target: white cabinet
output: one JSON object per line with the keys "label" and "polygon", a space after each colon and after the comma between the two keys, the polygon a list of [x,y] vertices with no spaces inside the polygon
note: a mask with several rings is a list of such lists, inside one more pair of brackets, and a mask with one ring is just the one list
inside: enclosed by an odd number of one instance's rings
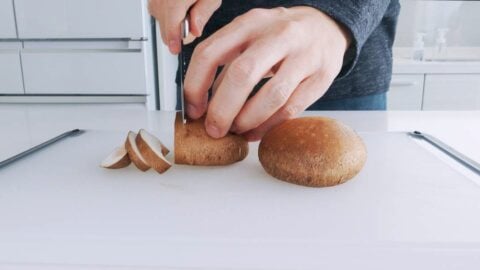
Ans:
{"label": "white cabinet", "polygon": [[15,22],[13,4],[12,0],[0,0],[0,39],[4,39],[15,38],[17,37],[16,33]]}
{"label": "white cabinet", "polygon": [[388,94],[387,99],[387,110],[422,110],[422,103],[424,83],[424,75],[393,75],[392,80]]}
{"label": "white cabinet", "polygon": [[129,94],[147,95],[145,63],[145,56],[141,50],[95,49],[25,49],[22,54],[25,88],[26,94],[97,94],[101,95],[110,94]]}
{"label": "white cabinet", "polygon": [[140,38],[145,36],[144,30],[145,0],[15,0],[15,6],[19,36],[22,39],[67,39],[90,38]]}
{"label": "white cabinet", "polygon": [[20,58],[20,52],[21,42],[2,42],[0,45],[0,94],[23,94],[24,90],[22,78],[22,72]]}
{"label": "white cabinet", "polygon": [[436,75],[426,75],[424,101],[423,110],[480,110],[480,74],[455,74],[450,75],[446,74]]}

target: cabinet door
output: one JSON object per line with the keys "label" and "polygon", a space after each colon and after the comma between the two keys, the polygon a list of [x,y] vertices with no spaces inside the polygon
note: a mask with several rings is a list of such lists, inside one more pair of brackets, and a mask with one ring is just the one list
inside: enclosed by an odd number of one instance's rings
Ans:
{"label": "cabinet door", "polygon": [[14,13],[13,4],[12,0],[0,0],[0,39],[7,38],[16,38],[16,33],[15,24]]}
{"label": "cabinet door", "polygon": [[17,16],[18,30],[20,38],[37,38],[41,39],[50,38],[54,39],[69,38],[139,38],[144,37],[144,10],[145,0],[28,0],[15,0],[15,7]]}
{"label": "cabinet door", "polygon": [[25,87],[26,94],[101,94],[137,94],[146,95],[146,89],[145,54],[139,50],[86,50],[48,49],[25,49],[22,53]]}
{"label": "cabinet door", "polygon": [[422,110],[422,104],[424,81],[424,75],[393,75],[392,80],[388,94],[387,103],[387,110]]}
{"label": "cabinet door", "polygon": [[450,75],[427,75],[426,77],[424,103],[424,110],[480,110],[480,74],[464,74]]}
{"label": "cabinet door", "polygon": [[19,49],[5,49],[0,47],[0,94],[23,94],[24,92],[22,77],[22,72],[20,60],[20,56]]}

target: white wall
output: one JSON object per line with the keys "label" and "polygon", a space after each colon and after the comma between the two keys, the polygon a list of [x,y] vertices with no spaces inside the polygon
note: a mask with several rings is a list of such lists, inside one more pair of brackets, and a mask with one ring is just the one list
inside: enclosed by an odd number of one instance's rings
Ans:
{"label": "white wall", "polygon": [[400,16],[395,46],[402,47],[408,47],[412,46],[416,32],[426,32],[426,46],[434,46],[436,31],[439,28],[449,28],[450,30],[447,37],[449,46],[466,46],[471,47],[476,46],[480,46],[480,1],[438,1],[401,0],[402,10]]}
{"label": "white wall", "polygon": [[160,109],[163,111],[174,111],[176,108],[176,85],[175,80],[176,72],[178,65],[177,57],[171,54],[168,49],[163,43],[159,31],[160,28],[157,21],[157,45],[159,81],[160,101]]}

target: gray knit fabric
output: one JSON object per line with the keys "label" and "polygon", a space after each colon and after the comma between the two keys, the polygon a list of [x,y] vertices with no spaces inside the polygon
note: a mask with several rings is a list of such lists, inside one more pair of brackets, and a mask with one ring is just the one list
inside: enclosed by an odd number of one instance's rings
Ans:
{"label": "gray knit fabric", "polygon": [[352,33],[353,41],[345,57],[343,69],[322,100],[340,99],[382,93],[388,90],[391,78],[392,66],[392,49],[397,21],[400,8],[399,0],[265,0],[223,0],[221,8],[215,13],[205,28],[204,36],[185,48],[185,55],[187,59],[187,65],[196,44],[230,22],[236,17],[253,8],[264,8],[302,6],[311,6],[324,12],[345,26]]}

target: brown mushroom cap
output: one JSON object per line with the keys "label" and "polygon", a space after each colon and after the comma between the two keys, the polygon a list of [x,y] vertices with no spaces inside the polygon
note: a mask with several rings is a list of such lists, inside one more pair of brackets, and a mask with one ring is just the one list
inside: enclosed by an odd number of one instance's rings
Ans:
{"label": "brown mushroom cap", "polygon": [[353,129],[340,122],[330,118],[320,117],[306,117],[289,120],[269,131],[263,138],[260,144],[258,153],[261,164],[269,174],[281,180],[300,185],[315,187],[324,187],[337,185],[345,182],[358,174],[366,162],[367,154],[365,146],[362,140]]}
{"label": "brown mushroom cap", "polygon": [[224,137],[219,139],[215,139],[209,136],[206,131],[204,125],[204,118],[196,120],[189,120],[184,126],[180,112],[178,113],[175,122],[175,140],[174,144],[175,160],[175,164],[200,165],[210,166],[219,165],[228,165],[242,160],[248,155],[248,143],[243,137],[229,133]]}

